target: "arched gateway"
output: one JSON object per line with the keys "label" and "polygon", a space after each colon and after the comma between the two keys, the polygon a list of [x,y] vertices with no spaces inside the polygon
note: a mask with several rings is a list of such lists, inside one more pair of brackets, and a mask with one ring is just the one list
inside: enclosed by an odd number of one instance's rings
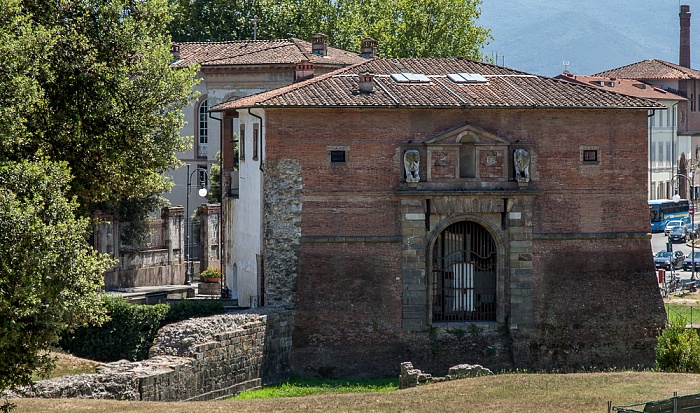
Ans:
{"label": "arched gateway", "polygon": [[481,224],[470,221],[461,221],[452,224],[441,232],[435,241],[432,252],[432,322],[461,321],[465,322],[478,321],[496,321],[497,299],[497,285],[496,281],[497,267],[497,247],[491,235]]}

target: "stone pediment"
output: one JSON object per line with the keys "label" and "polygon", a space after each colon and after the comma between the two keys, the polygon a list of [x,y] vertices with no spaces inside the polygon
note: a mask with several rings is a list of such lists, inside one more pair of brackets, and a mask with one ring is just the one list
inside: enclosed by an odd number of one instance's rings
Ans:
{"label": "stone pediment", "polygon": [[456,127],[442,132],[438,134],[423,140],[423,143],[427,145],[448,145],[452,144],[456,145],[464,143],[472,143],[476,145],[509,145],[512,143],[504,138],[489,132],[477,126],[466,123]]}

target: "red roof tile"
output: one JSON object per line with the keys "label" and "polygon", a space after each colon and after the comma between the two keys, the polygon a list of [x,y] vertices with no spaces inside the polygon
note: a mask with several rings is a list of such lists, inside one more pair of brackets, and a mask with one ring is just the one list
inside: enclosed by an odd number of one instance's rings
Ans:
{"label": "red roof tile", "polygon": [[173,45],[179,47],[180,59],[172,64],[176,67],[185,67],[195,64],[199,64],[203,67],[221,66],[276,64],[295,64],[302,60],[309,60],[318,65],[326,65],[345,66],[355,64],[366,60],[355,53],[327,46],[327,56],[322,56],[311,53],[311,43],[303,40],[293,38],[291,39],[243,41],[217,42],[196,42],[174,43]]}
{"label": "red roof tile", "polygon": [[650,59],[595,74],[594,76],[633,79],[641,79],[658,80],[662,79],[673,80],[700,79],[700,71],[695,70],[657,59]]}
{"label": "red roof tile", "polygon": [[660,99],[675,100],[688,100],[684,97],[656,86],[642,82],[636,79],[629,79],[594,76],[576,75],[566,72],[555,77],[555,78],[587,85],[614,92],[636,97],[656,100]]}
{"label": "red roof tile", "polygon": [[[431,58],[414,59],[375,59],[289,86],[236,100],[222,103],[213,107],[211,111],[251,107],[400,107],[412,108],[461,107],[552,107],[605,108],[653,108],[662,107],[658,103],[569,82],[531,74],[493,65],[460,58],[435,59]],[[489,81],[485,84],[456,84],[446,76],[454,73],[479,73]],[[407,84],[398,83],[391,78],[391,73],[422,73],[428,77],[430,83]],[[373,73],[373,91],[368,94],[359,92],[359,74],[366,71]]]}

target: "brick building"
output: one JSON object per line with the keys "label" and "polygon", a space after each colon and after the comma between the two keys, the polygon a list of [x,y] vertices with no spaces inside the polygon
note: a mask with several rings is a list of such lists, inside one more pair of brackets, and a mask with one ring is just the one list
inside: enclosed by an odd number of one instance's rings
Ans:
{"label": "brick building", "polygon": [[[401,361],[411,361],[419,369],[436,374],[457,363],[477,363],[495,369],[516,367],[534,369],[652,365],[656,335],[666,319],[652,264],[644,173],[646,169],[647,111],[661,106],[651,101],[459,58],[455,59],[375,59],[284,88],[217,105],[212,111],[221,112],[222,135],[228,137],[236,133],[240,141],[239,198],[233,201],[227,226],[235,275],[228,286],[234,290],[245,278],[258,285],[257,304],[295,309],[292,367],[297,373],[330,376],[396,375]],[[224,168],[231,168],[233,150],[224,138]]]}

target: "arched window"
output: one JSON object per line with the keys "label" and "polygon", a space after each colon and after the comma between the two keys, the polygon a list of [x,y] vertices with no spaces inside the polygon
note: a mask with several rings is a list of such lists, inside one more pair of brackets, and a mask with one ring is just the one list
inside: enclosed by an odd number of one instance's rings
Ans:
{"label": "arched window", "polygon": [[200,102],[197,113],[198,113],[197,132],[197,153],[198,157],[206,158],[208,155],[208,101],[209,100],[205,99]]}
{"label": "arched window", "polygon": [[496,321],[497,299],[496,293],[497,255],[496,245],[490,233],[482,226],[475,222],[461,221],[451,225],[441,232],[433,247],[432,256],[432,304],[433,322],[459,321],[463,322],[484,321]]}

